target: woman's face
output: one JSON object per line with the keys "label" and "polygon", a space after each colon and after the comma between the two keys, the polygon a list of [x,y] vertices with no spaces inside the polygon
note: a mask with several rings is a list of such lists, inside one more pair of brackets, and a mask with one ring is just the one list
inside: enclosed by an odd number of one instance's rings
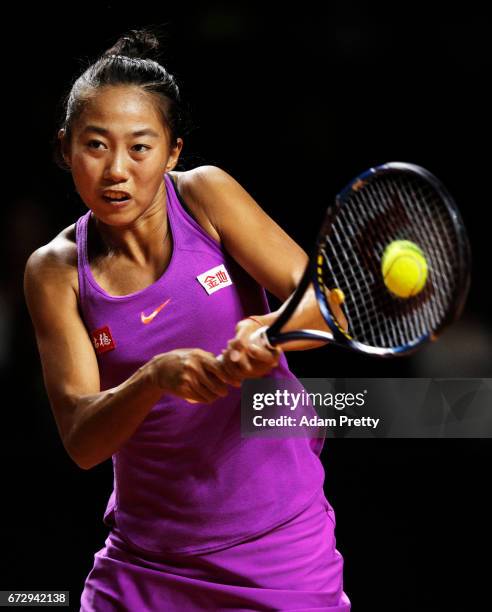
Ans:
{"label": "woman's face", "polygon": [[[168,130],[164,128],[163,122],[149,95],[137,87],[127,86],[108,86],[98,90],[90,99],[73,127],[71,143],[64,142],[64,157],[70,165],[76,189],[84,202],[101,221],[114,225],[125,225],[132,222],[148,209],[150,213],[165,202],[165,184],[163,178],[165,172],[173,169],[177,163],[183,142],[180,138],[176,147],[171,150]],[[118,207],[103,197],[103,191],[111,189],[128,192],[132,198]],[[61,129],[59,135],[63,142],[64,135]]]}

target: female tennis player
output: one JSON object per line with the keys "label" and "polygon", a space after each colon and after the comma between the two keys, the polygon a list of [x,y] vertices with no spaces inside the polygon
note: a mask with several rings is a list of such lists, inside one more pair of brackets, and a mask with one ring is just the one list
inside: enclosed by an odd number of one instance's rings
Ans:
{"label": "female tennis player", "polygon": [[[259,206],[227,172],[211,165],[180,172],[174,171],[183,146],[185,114],[176,80],[158,61],[159,38],[148,27],[125,35],[77,78],[64,102],[64,118],[57,134],[57,157],[61,166],[70,169],[76,190],[89,211],[30,256],[25,268],[25,293],[36,334],[48,396],[63,444],[73,461],[86,470],[112,457],[115,483],[103,519],[110,531],[103,548],[96,553],[81,596],[82,612],[134,611],[261,610],[350,610],[350,603],[343,589],[343,558],[335,546],[335,514],[323,492],[324,470],[319,458],[324,438],[242,438],[240,430],[240,386],[245,377],[274,377],[295,380],[282,349],[255,348],[247,339],[257,329],[277,316],[269,311],[265,288],[284,302],[291,295],[307,261],[307,255]],[[285,348],[304,349],[319,343],[297,342]],[[303,313],[290,321],[293,329],[299,325]],[[320,315],[310,314],[308,324]]]}

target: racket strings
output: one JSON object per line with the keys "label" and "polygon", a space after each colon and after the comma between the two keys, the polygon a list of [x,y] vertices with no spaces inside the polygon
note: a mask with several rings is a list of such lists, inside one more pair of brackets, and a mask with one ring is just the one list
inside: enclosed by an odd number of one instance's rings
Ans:
{"label": "racket strings", "polygon": [[[372,256],[366,256],[364,262],[370,271],[371,285],[368,289],[371,293],[371,308],[366,317],[361,323],[370,331],[375,346],[379,346],[382,338],[389,338],[391,342],[391,346],[396,346],[401,344],[405,337],[402,329],[391,325],[386,317],[378,317],[374,315],[380,310],[382,302],[386,302],[389,307],[391,299],[389,295],[379,294],[379,302],[377,299],[378,295],[374,292],[373,287],[378,286],[381,280],[381,267],[376,265],[376,261]],[[373,208],[368,210],[373,212],[372,218],[374,222],[367,224],[366,230],[372,243],[379,250],[384,249],[384,242],[381,238],[380,233],[376,232],[376,227],[381,226],[384,230],[383,235],[391,230],[388,223],[388,217],[387,212],[384,208],[385,198],[380,194],[376,194],[377,197],[373,198]],[[364,203],[361,198],[357,198],[354,203],[359,219],[363,219]],[[412,322],[405,321],[404,327],[413,327]],[[383,326],[383,322],[386,335],[383,332]]]}
{"label": "racket strings", "polygon": [[[344,310],[349,324],[349,332],[354,340],[377,347],[397,347],[412,343],[437,328],[445,317],[458,289],[459,270],[458,245],[454,223],[450,212],[433,186],[417,175],[392,173],[374,177],[356,191],[352,191],[340,208],[321,247],[324,264],[324,282],[328,288],[339,287],[345,294]],[[391,294],[384,283],[381,266],[384,249],[394,240],[409,240],[417,244],[423,251],[428,264],[428,278],[425,288],[417,295],[407,299],[397,298]]]}
{"label": "racket strings", "polygon": [[[423,315],[426,314],[431,320],[431,326],[435,325],[437,321],[435,309],[429,308],[425,313],[425,308],[421,310],[415,310],[415,322],[423,329],[416,329],[412,324],[412,318],[403,318],[402,321],[405,325],[408,321],[413,330],[413,334],[419,333],[425,329],[426,322]],[[397,201],[396,210],[394,206],[393,214],[398,213],[398,221],[399,225],[405,225],[407,230],[406,238],[418,243],[421,236],[420,226],[422,223],[422,219],[419,219],[420,222],[416,232],[408,232],[409,229],[413,229],[408,224],[409,219],[404,210],[401,210],[401,202]],[[382,197],[381,190],[377,195],[376,202],[382,202],[387,204],[390,198],[395,196],[394,192],[383,194],[387,197]],[[395,299],[385,290],[382,295],[386,297],[386,303],[390,299],[393,304]],[[417,196],[414,191],[411,195],[413,203],[419,200],[417,198],[423,198],[422,194]],[[382,219],[386,230],[391,230],[385,222],[389,219],[386,214]],[[378,269],[376,273],[379,278],[381,273]],[[427,243],[427,251],[429,252],[429,246]],[[432,306],[432,303],[428,303],[427,306]],[[382,187],[379,184],[374,187]],[[380,251],[384,245],[380,245]],[[401,236],[396,237],[401,239]]]}
{"label": "racket strings", "polygon": [[[429,227],[431,223],[436,223],[436,230],[431,237],[428,232],[423,232],[417,237],[421,240],[420,244],[428,261],[429,269],[433,271],[434,279],[433,287],[435,294],[435,299],[423,303],[419,313],[423,312],[428,316],[424,318],[423,325],[427,324],[430,328],[435,329],[440,321],[445,315],[447,307],[447,302],[446,298],[452,290],[450,283],[455,276],[449,265],[449,258],[436,255],[443,253],[450,252],[451,245],[445,245],[442,237],[449,233],[442,222],[441,216],[432,206],[422,207],[420,196],[416,194],[415,201],[419,219]],[[413,198],[413,193],[408,196]],[[438,247],[436,251],[436,242]]]}
{"label": "racket strings", "polygon": [[[419,221],[419,227],[424,219],[424,213],[429,211],[432,207],[432,194],[427,185],[418,186],[420,189],[415,190],[413,185],[405,191],[405,187],[410,187],[400,180],[398,187],[401,191],[405,193],[406,201],[413,202],[416,206],[420,214],[416,217]],[[438,325],[439,315],[436,308],[436,304],[432,302],[423,302],[421,309],[415,311],[415,315],[419,322],[420,326],[416,333],[421,335],[428,326],[430,320],[432,328]],[[426,239],[427,235],[415,230],[416,228],[408,225],[409,219],[409,215],[405,212],[401,214],[400,224],[405,225],[408,232],[407,239],[420,245],[423,237],[424,238],[423,251],[432,255],[432,251],[431,246]],[[379,189],[379,195],[384,197],[383,201],[387,203],[392,194],[383,189],[388,186],[378,184],[374,186]],[[423,200],[428,205],[424,208],[420,204]],[[388,298],[394,301],[388,291],[387,293]],[[391,226],[387,226],[388,232],[391,232]],[[437,263],[431,259],[431,265]],[[426,222],[433,222],[430,218]],[[422,315],[427,314],[428,319]],[[383,252],[386,245],[383,245]]]}
{"label": "racket strings", "polygon": [[[380,270],[373,265],[373,259],[367,255],[359,240],[356,248],[351,251],[355,258],[358,253],[359,259],[354,261],[351,268],[352,278],[345,282],[344,286],[358,287],[355,294],[365,296],[366,300],[353,300],[354,305],[360,301],[364,307],[361,314],[361,310],[358,311],[358,315],[354,320],[367,331],[366,341],[375,346],[380,346],[382,336],[391,339],[391,345],[400,345],[404,337],[396,327],[390,325],[385,317],[374,317],[374,313],[378,311],[378,306],[375,294],[372,287],[380,275]],[[360,213],[355,217],[354,212],[360,212],[357,207],[360,203],[356,201],[355,209],[347,208],[346,213],[346,218],[341,217],[337,220],[340,224],[340,233],[349,232],[354,239],[354,232],[353,228],[359,226]],[[368,229],[369,236],[365,236],[364,240],[376,241],[380,238],[374,235],[371,224]],[[363,275],[357,274],[362,265],[367,267],[367,273]],[[364,280],[364,289],[362,293],[358,276]],[[383,217],[383,225],[387,223]],[[343,243],[339,240],[340,248]],[[350,328],[354,331],[355,325]],[[375,219],[374,215],[370,216]]]}
{"label": "racket strings", "polygon": [[[348,250],[352,255],[352,260],[346,269],[341,269],[342,275],[341,286],[346,287],[348,286],[356,288],[355,295],[366,295],[367,300],[353,300],[353,304],[356,311],[356,317],[350,317],[350,308],[348,317],[349,325],[349,329],[354,330],[356,321],[367,321],[371,320],[371,312],[376,309],[376,306],[370,284],[372,280],[372,271],[368,270],[368,275],[361,275],[357,273],[360,266],[360,262],[357,257],[358,254],[356,250]],[[344,249],[342,236],[343,237],[350,233],[353,242],[355,238],[354,228],[359,224],[351,209],[347,209],[347,214],[345,219],[341,217],[337,220],[339,227],[334,228],[334,232],[337,235],[339,248]],[[377,345],[377,332],[379,332],[380,322],[376,320],[374,325],[367,329],[371,335],[374,345]],[[386,329],[387,333],[390,334],[392,330]],[[325,260],[327,263],[326,253],[325,251]]]}
{"label": "racket strings", "polygon": [[[426,314],[421,310],[414,310],[414,317],[400,317],[400,325],[391,325],[391,337],[395,345],[399,345],[404,344],[408,337],[419,336],[425,331],[426,325],[423,315],[427,314],[431,319],[435,319],[434,312],[431,308]],[[381,286],[375,294],[380,297],[377,308],[385,312],[395,306],[394,299],[385,288],[381,291]],[[373,258],[373,280],[378,285],[382,279],[380,266],[376,267],[374,264],[375,260]],[[386,323],[389,317],[376,317],[374,320],[374,308],[368,321],[366,322],[375,328],[374,322],[383,319]],[[383,223],[381,224],[386,230],[386,232],[391,231],[391,227],[388,227],[388,216],[384,215],[382,218]],[[404,218],[398,220],[400,224],[408,224],[408,219]],[[379,253],[384,249],[384,241],[379,246]],[[416,240],[416,236],[407,235],[406,238]],[[380,193],[377,202],[384,201],[380,199]],[[382,340],[380,336],[378,343]]]}

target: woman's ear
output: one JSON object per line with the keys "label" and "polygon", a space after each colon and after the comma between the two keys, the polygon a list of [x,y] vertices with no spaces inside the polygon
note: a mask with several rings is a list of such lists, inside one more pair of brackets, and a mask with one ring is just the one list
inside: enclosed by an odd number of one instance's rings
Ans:
{"label": "woman's ear", "polygon": [[170,156],[166,165],[165,172],[168,172],[174,169],[178,162],[181,151],[183,147],[183,140],[178,137],[176,146],[172,149],[172,153]]}
{"label": "woman's ear", "polygon": [[60,140],[61,146],[61,150],[63,158],[68,167],[72,166],[71,165],[71,161],[70,157],[68,144],[66,140],[66,134],[64,129],[63,128],[58,131],[58,139]]}

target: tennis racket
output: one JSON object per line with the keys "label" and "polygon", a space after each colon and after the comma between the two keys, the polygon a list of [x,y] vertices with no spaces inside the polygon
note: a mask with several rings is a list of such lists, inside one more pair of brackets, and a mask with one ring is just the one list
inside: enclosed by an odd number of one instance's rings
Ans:
{"label": "tennis racket", "polygon": [[[395,357],[411,353],[428,341],[434,341],[446,327],[460,316],[469,290],[471,257],[468,237],[456,203],[442,183],[426,169],[409,163],[391,162],[367,170],[355,178],[338,194],[334,205],[328,209],[312,254],[298,287],[284,310],[272,325],[257,330],[251,337],[251,342],[272,348],[277,344],[300,339],[324,340],[356,351],[381,357]],[[427,263],[426,284],[415,296],[400,298],[388,289],[382,270],[382,258],[388,245],[401,240],[410,241],[419,248]],[[282,328],[291,317],[311,282],[314,287],[318,305],[330,331],[303,329],[281,333]],[[339,308],[343,310],[342,325]]]}

